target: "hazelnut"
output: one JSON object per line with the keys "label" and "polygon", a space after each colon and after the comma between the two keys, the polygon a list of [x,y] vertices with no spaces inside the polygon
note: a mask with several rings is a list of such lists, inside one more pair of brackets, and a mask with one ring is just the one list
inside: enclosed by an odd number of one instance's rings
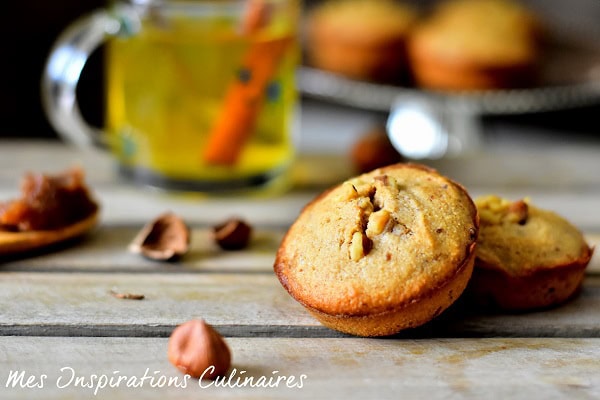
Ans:
{"label": "hazelnut", "polygon": [[338,197],[340,201],[348,201],[356,199],[358,196],[358,192],[356,188],[352,183],[348,182],[344,182],[341,187],[339,196]]}
{"label": "hazelnut", "polygon": [[165,261],[174,259],[183,255],[189,250],[190,238],[190,230],[182,219],[178,216],[172,213],[166,213],[161,215],[143,227],[130,244],[129,248],[130,252],[139,253],[148,258],[152,259]]}
{"label": "hazelnut", "polygon": [[390,184],[390,178],[388,175],[384,174],[385,175],[380,175],[376,176],[373,178],[375,182],[380,182],[382,186],[389,186]]}
{"label": "hazelnut", "polygon": [[374,207],[372,203],[370,198],[366,197],[362,197],[357,200],[357,205],[363,212],[367,213],[371,213],[374,209]]}
{"label": "hazelnut", "polygon": [[391,218],[390,213],[386,210],[380,210],[371,214],[369,217],[366,234],[369,238],[371,238],[380,234],[385,230]]}
{"label": "hazelnut", "polygon": [[176,327],[171,334],[168,344],[168,358],[171,363],[182,372],[196,378],[214,379],[220,376],[224,376],[230,367],[231,363],[231,354],[229,349],[222,336],[203,320],[191,320]]}
{"label": "hazelnut", "polygon": [[224,250],[239,250],[245,248],[248,244],[250,240],[252,232],[252,227],[243,220],[235,218],[231,218],[225,222],[216,226],[213,228],[214,238],[217,244]]}
{"label": "hazelnut", "polygon": [[373,243],[361,232],[357,232],[359,231],[353,233],[351,241],[349,247],[349,256],[352,261],[357,261],[367,255],[371,249]]}
{"label": "hazelnut", "polygon": [[527,220],[528,216],[528,207],[527,203],[523,200],[517,200],[519,201],[512,202],[508,208],[508,217],[510,222],[516,222],[521,225],[525,224]]}
{"label": "hazelnut", "polygon": [[377,127],[368,132],[358,139],[352,148],[350,156],[354,168],[360,173],[368,172],[377,168],[403,161],[402,157],[393,147],[387,135],[384,127]]}

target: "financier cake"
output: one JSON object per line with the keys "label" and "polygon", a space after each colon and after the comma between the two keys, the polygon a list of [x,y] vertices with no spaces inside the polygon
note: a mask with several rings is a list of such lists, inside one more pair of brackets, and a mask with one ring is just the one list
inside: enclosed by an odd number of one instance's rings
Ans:
{"label": "financier cake", "polygon": [[399,81],[406,72],[406,42],[407,36],[418,15],[411,6],[393,0],[328,0],[314,7],[308,14],[306,20],[306,46],[308,58],[311,64],[319,68],[357,79],[380,81]]}
{"label": "financier cake", "polygon": [[511,201],[494,195],[490,195],[475,199],[481,218],[481,224],[476,255],[475,267],[469,289],[482,304],[495,306],[509,310],[527,310],[557,305],[572,297],[578,290],[584,277],[585,269],[592,255],[592,251],[577,228],[556,213],[533,206],[528,200]]}
{"label": "financier cake", "polygon": [[478,229],[478,217],[476,207],[463,187],[433,170],[416,164],[393,164],[352,178],[322,193],[304,208],[283,239],[277,254],[274,266],[275,273],[285,289],[324,325],[339,331],[360,336],[381,336],[394,334],[404,329],[419,326],[440,314],[461,295],[472,273]]}
{"label": "financier cake", "polygon": [[408,51],[414,77],[418,85],[428,88],[447,90],[472,90],[506,88],[526,86],[532,83],[540,55],[541,24],[533,14],[519,3],[509,0],[450,0],[439,4],[432,15],[414,29],[409,40]]}

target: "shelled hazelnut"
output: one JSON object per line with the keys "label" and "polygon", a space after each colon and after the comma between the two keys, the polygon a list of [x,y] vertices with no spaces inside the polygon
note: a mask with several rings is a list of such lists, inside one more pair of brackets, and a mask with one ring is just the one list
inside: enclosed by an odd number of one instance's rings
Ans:
{"label": "shelled hazelnut", "polygon": [[237,218],[231,218],[226,221],[213,227],[214,238],[217,244],[224,250],[239,250],[245,248],[249,243],[252,233],[252,227],[247,223],[241,219]]}
{"label": "shelled hazelnut", "polygon": [[196,378],[209,379],[213,379],[226,374],[231,365],[231,353],[225,341],[221,335],[203,320],[199,319],[186,322],[176,327],[170,337],[168,344],[168,358],[171,363],[182,372]]}
{"label": "shelled hazelnut", "polygon": [[384,127],[376,127],[363,135],[352,145],[350,156],[352,164],[358,173],[363,173],[368,172],[377,168],[403,161],[402,157],[393,147],[388,138]]}

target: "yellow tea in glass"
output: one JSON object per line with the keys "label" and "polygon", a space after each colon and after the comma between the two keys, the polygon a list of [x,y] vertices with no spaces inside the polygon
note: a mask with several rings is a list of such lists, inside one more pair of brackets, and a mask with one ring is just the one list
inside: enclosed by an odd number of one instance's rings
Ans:
{"label": "yellow tea in glass", "polygon": [[[103,28],[110,38],[106,44],[106,126],[103,132],[106,144],[117,159],[121,172],[136,181],[155,186],[177,190],[224,191],[266,186],[283,181],[294,156],[292,128],[296,105],[295,72],[299,56],[297,33],[300,5],[298,0],[186,0],[174,1],[133,0],[125,3],[118,3],[101,17],[106,20]],[[96,20],[87,21],[82,31],[93,31]]]}
{"label": "yellow tea in glass", "polygon": [[291,127],[296,97],[294,75],[298,54],[296,39],[297,5],[290,1],[253,2],[264,10],[252,11],[253,0],[242,2],[215,1],[202,4],[203,10],[196,10],[196,2],[190,7],[184,2],[149,11],[139,22],[138,32],[123,38],[116,37],[109,42],[107,53],[107,125],[112,145],[125,171],[137,175],[137,179],[170,183],[177,188],[228,189],[266,184],[277,175],[283,174],[293,158]]}

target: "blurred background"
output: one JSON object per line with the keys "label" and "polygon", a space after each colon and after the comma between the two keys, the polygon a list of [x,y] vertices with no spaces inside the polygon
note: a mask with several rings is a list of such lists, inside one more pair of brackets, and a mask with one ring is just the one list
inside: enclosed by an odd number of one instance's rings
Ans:
{"label": "blurred background", "polygon": [[[0,26],[5,41],[0,73],[3,78],[3,87],[0,93],[0,115],[3,122],[0,128],[0,136],[22,138],[29,137],[58,138],[48,123],[43,113],[40,101],[40,79],[45,61],[52,44],[62,30],[80,15],[106,5],[105,0],[53,0],[23,0],[18,2],[8,2],[2,15],[3,22]],[[562,140],[600,141],[600,103],[594,103],[583,106],[570,107],[557,111],[518,115],[484,116],[484,122],[487,132],[509,135],[513,126],[519,127],[518,135],[534,135]],[[595,25],[598,29],[582,33],[600,46],[600,0],[563,1],[559,0],[527,1],[552,18],[564,19],[564,26],[580,29]],[[102,125],[103,113],[103,95],[102,50],[96,52],[86,66],[78,89],[81,109],[84,117],[94,125]],[[315,100],[308,100],[308,110],[319,108],[337,110],[345,107]],[[348,108],[353,113],[363,113],[373,119],[385,120],[385,113]],[[306,8],[314,7],[319,1],[305,1]]]}
{"label": "blurred background", "polygon": [[[46,1],[42,0],[26,0],[21,2],[10,2],[2,15],[3,22],[0,27],[8,51],[3,52],[4,62],[0,63],[0,72],[4,82],[0,97],[0,111],[3,123],[0,129],[0,136],[19,137],[47,137],[55,138],[58,136],[49,125],[43,112],[40,97],[40,83],[45,61],[53,43],[61,32],[80,15],[105,5],[105,0],[89,0],[85,1],[69,0]],[[86,67],[79,87],[81,112],[95,125],[101,125],[103,117],[103,88],[102,51],[95,53]]]}

